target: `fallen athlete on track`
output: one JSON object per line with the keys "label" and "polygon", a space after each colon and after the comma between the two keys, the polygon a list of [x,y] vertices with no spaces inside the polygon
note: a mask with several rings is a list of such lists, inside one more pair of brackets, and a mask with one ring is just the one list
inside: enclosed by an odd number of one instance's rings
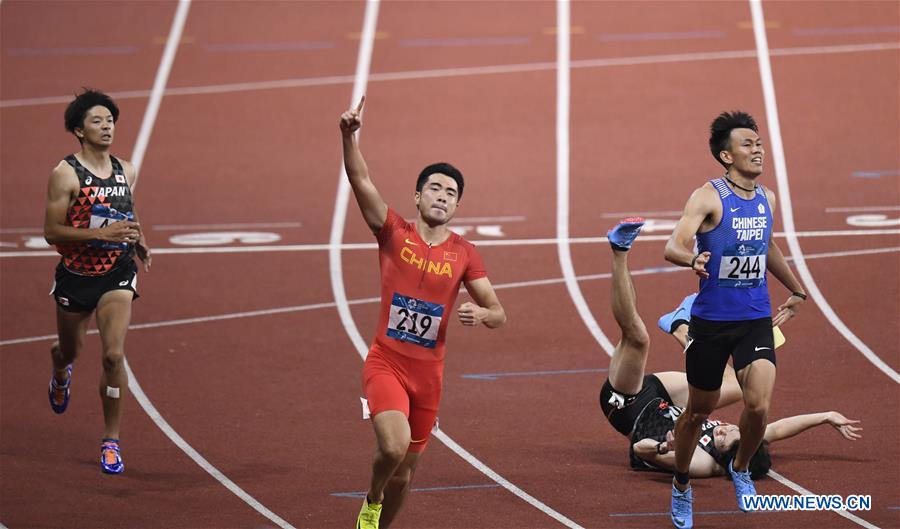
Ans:
{"label": "fallen athlete on track", "polygon": [[[636,295],[627,264],[627,253],[643,225],[642,218],[627,218],[607,233],[612,250],[612,310],[623,335],[611,358],[608,378],[601,389],[600,398],[601,408],[613,427],[632,441],[629,450],[630,466],[636,470],[653,470],[671,472],[675,470],[674,427],[688,399],[688,384],[685,372],[670,371],[644,375],[650,340],[647,330],[636,309]],[[830,424],[847,440],[860,439],[858,421],[848,419],[834,410],[785,418],[767,425],[763,444],[751,459],[750,469],[753,480],[765,476],[771,465],[767,444],[789,438],[816,426]],[[713,420],[706,420],[694,451],[689,469],[690,477],[701,478],[724,475],[740,444],[740,431],[736,425]],[[687,344],[691,307],[696,293],[686,297],[676,309],[660,318],[659,325],[663,331],[672,334],[684,348]],[[726,369],[717,409],[742,400],[741,388],[730,364]]]}

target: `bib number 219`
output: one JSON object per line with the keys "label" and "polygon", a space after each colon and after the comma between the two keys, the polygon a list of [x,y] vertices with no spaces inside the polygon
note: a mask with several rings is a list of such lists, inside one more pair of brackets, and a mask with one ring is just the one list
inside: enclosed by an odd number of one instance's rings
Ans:
{"label": "bib number 219", "polygon": [[428,348],[436,347],[436,341],[445,306],[438,304],[394,293],[392,299],[386,333],[389,337]]}
{"label": "bib number 219", "polygon": [[415,312],[411,312],[404,308],[400,308],[397,314],[403,318],[397,324],[396,330],[401,331],[407,331],[420,336],[424,336],[429,331],[433,321],[432,317]]}

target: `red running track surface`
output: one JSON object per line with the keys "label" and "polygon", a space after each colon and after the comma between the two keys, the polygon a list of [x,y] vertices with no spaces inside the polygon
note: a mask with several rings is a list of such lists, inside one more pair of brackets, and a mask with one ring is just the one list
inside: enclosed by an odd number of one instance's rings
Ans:
{"label": "red running track surface", "polygon": [[[370,425],[359,418],[361,361],[335,306],[328,251],[341,164],[337,120],[351,98],[364,12],[363,3],[194,2],[190,10],[143,165],[137,200],[155,259],[153,272],[142,275],[128,345],[130,367],[152,405],[185,442],[273,516],[266,517],[211,476],[174,444],[134,399],[129,400],[122,435],[126,474],[102,476],[96,462],[102,419],[95,392],[100,373],[99,340],[92,334],[76,366],[72,405],[58,418],[46,406],[47,352],[55,327],[49,286],[56,257],[39,243],[47,173],[76,144],[61,126],[66,100],[83,85],[114,92],[122,109],[114,153],[130,157],[177,4],[6,2],[0,8],[2,51],[0,157],[0,348],[0,523],[10,528],[258,528],[269,527],[326,528],[351,527],[361,499],[344,495],[366,489],[373,442]],[[510,319],[502,330],[451,328],[441,430],[504,478],[579,527],[667,527],[668,479],[627,470],[627,443],[605,422],[596,401],[609,357],[589,333],[564,283],[557,249],[556,10],[555,3],[383,3],[378,14],[362,144],[374,179],[391,206],[412,217],[413,178],[426,163],[447,159],[462,168],[469,182],[455,225],[478,244]],[[755,114],[772,153],[748,4],[741,2],[603,3],[572,5],[569,223],[572,261],[587,308],[610,341],[619,338],[609,308],[608,250],[599,238],[620,214],[640,213],[657,223],[631,253],[640,310],[654,337],[648,372],[683,368],[678,348],[652,324],[697,285],[685,271],[664,274],[663,241],[690,191],[720,172],[706,149],[706,128],[717,112],[740,108]],[[898,286],[898,5],[884,2],[765,2],[768,36],[796,230],[812,277],[841,321],[893,371],[900,370]],[[863,421],[864,439],[850,444],[825,427],[774,447],[774,470],[814,494],[871,494],[873,505],[854,522],[831,512],[737,514],[731,485],[723,480],[695,481],[696,527],[802,528],[900,526],[898,383],[850,344],[815,303],[806,303],[802,315],[786,326],[771,417],[834,409]],[[501,487],[434,439],[423,460],[397,528],[550,528],[564,525]],[[378,275],[372,239],[351,201],[342,240],[353,245],[339,254],[353,322],[368,343],[375,324]],[[761,494],[800,494],[774,478],[757,483]],[[220,234],[210,246],[184,245],[196,233]],[[781,195],[770,155],[762,181]],[[718,415],[734,422],[741,411],[733,405]],[[463,375],[527,373],[531,375],[469,378]],[[772,301],[779,304],[787,293],[775,284]],[[222,232],[264,233],[232,240]]]}

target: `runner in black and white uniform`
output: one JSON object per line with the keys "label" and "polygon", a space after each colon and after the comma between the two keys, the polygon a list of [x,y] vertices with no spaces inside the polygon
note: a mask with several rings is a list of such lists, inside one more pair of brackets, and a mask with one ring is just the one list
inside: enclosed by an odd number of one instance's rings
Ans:
{"label": "runner in black and white uniform", "polygon": [[136,297],[137,267],[132,256],[142,259],[146,272],[150,267],[150,253],[134,209],[133,193],[137,175],[133,164],[109,155],[119,110],[111,98],[101,92],[86,90],[67,106],[65,114],[66,129],[75,135],[81,145],[80,151],[67,157],[54,168],[49,181],[44,228],[44,237],[61,255],[51,292],[56,302],[58,341],[51,346],[53,370],[48,390],[50,406],[57,415],[66,411],[71,397],[73,363],[82,349],[88,323],[94,314],[101,339],[103,372],[100,378],[99,388],[104,414],[104,433],[102,437],[100,461],[102,472],[116,475],[125,469],[118,444],[123,407],[128,390],[128,380],[124,365],[124,342],[131,315],[131,303]]}
{"label": "runner in black and white uniform", "polygon": [[[607,378],[600,391],[600,407],[612,426],[623,435],[630,437],[640,414],[648,404],[656,399],[661,399],[669,404],[683,407],[687,401],[688,388],[687,379],[684,372],[671,371],[646,374],[645,367],[650,343],[649,334],[636,308],[636,296],[628,268],[627,253],[643,225],[643,218],[636,217],[624,219],[607,234],[613,250],[612,267],[612,312],[623,334],[613,353]],[[726,372],[722,393],[718,408],[740,400],[741,393],[733,372]],[[694,298],[688,296],[683,303],[690,315],[689,302]],[[684,347],[683,335],[673,333]]]}

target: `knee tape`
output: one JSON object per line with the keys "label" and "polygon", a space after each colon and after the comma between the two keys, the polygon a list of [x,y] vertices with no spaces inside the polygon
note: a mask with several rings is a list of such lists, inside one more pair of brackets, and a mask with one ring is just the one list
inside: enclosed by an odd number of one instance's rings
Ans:
{"label": "knee tape", "polygon": [[120,388],[107,386],[106,389],[106,396],[111,398],[118,399],[120,398]]}

